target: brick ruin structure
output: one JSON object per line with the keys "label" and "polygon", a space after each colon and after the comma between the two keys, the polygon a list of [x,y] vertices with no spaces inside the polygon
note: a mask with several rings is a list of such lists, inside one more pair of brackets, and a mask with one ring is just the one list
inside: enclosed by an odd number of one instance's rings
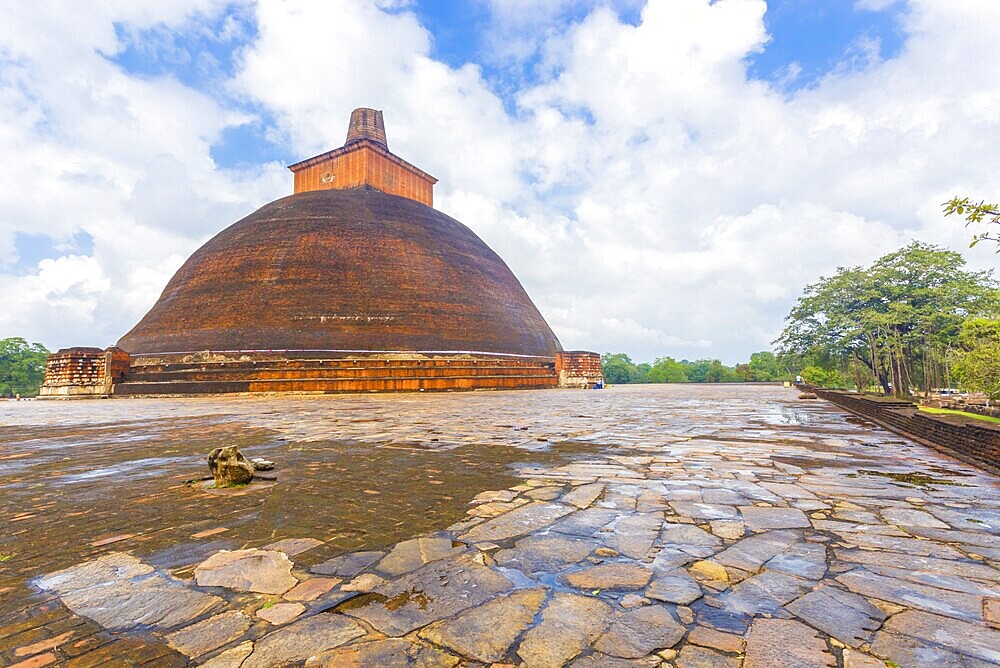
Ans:
{"label": "brick ruin structure", "polygon": [[41,397],[125,396],[287,392],[312,393],[566,387],[592,387],[602,383],[598,354],[564,349],[505,262],[465,225],[432,208],[435,178],[389,152],[381,111],[357,108],[352,114],[345,146],[291,165],[295,194],[270,203],[219,233],[193,254],[176,273],[147,315],[110,349],[67,348],[50,356]]}

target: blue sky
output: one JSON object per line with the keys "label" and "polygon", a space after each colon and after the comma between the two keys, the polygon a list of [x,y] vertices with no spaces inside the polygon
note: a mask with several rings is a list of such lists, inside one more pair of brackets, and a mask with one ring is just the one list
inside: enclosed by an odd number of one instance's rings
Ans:
{"label": "blue sky", "polygon": [[940,215],[940,202],[954,194],[993,197],[1000,169],[980,147],[1000,143],[1000,67],[993,31],[1000,22],[1000,3],[969,0],[644,0],[456,0],[452,2],[220,0],[133,1],[92,6],[57,1],[14,4],[0,30],[0,151],[19,158],[0,165],[0,288],[10,301],[0,312],[0,336],[19,335],[53,346],[111,344],[144,314],[185,258],[223,227],[291,190],[286,165],[341,144],[351,108],[370,105],[384,110],[391,150],[438,177],[434,205],[468,225],[507,261],[567,348],[627,351],[638,359],[719,357],[731,364],[769,346],[803,285],[844,265],[863,264],[916,238],[965,251],[973,267],[986,267],[995,258],[967,251],[967,231]]}
{"label": "blue sky", "polygon": [[[764,20],[771,38],[762,51],[747,58],[748,77],[773,83],[789,94],[814,84],[829,72],[849,66],[861,43],[876,42],[882,59],[895,57],[904,42],[898,21],[906,5],[896,1],[880,11],[872,11],[843,0],[770,0]],[[130,73],[150,77],[169,76],[212,95],[227,95],[222,83],[236,72],[241,45],[255,37],[258,28],[250,9],[238,6],[208,20],[198,31],[177,33],[160,26],[138,31],[116,24],[116,31],[126,48],[108,58]],[[414,12],[432,37],[432,56],[456,68],[468,63],[477,63],[494,92],[502,98],[508,110],[515,110],[514,97],[519,90],[538,81],[537,53],[515,62],[491,54],[490,34],[496,27],[486,0],[421,1],[396,10]],[[261,106],[243,105],[261,120],[225,130],[211,155],[221,167],[241,167],[278,158],[289,163],[296,161],[288,146],[274,140],[274,122]],[[535,32],[582,21],[599,3],[572,2],[556,15],[552,24],[528,28]],[[641,5],[625,1],[614,9],[623,22],[639,24]],[[788,78],[789,67],[795,65],[801,70],[797,76]]]}
{"label": "blue sky", "polygon": [[[235,5],[217,15],[205,17],[196,30],[179,31],[160,25],[139,29],[118,22],[114,27],[123,49],[106,57],[131,75],[149,78],[169,77],[209,94],[232,98],[230,102],[256,116],[252,122],[224,129],[210,153],[218,167],[238,169],[275,160],[290,164],[300,159],[288,144],[280,141],[273,117],[262,107],[228,94],[224,82],[236,73],[242,46],[256,37],[258,29],[251,7]],[[825,75],[850,63],[860,43],[875,42],[882,58],[894,58],[904,42],[899,23],[904,4],[896,1],[880,11],[872,11],[841,0],[770,0],[764,19],[770,39],[762,51],[747,58],[748,78],[771,82],[789,94],[814,84]],[[418,2],[395,11],[414,12],[432,37],[431,55],[455,68],[473,62],[482,69],[484,78],[508,109],[517,112],[514,97],[519,90],[538,81],[537,53],[514,62],[491,54],[489,36],[496,26],[486,0],[444,0]],[[42,259],[70,252],[90,253],[91,243],[86,232],[80,231],[70,238],[55,240],[43,234],[19,234],[16,241],[18,259],[12,270],[21,273],[31,270]],[[528,28],[534,31],[581,22],[598,3],[574,2],[557,13],[552,24]],[[641,21],[641,5],[625,1],[614,8],[621,21],[635,25]],[[801,72],[789,79],[788,72],[793,63]]]}

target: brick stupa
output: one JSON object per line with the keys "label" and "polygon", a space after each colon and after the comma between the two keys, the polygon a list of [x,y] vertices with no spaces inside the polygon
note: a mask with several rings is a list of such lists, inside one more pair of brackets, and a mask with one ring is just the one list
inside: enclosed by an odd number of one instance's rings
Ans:
{"label": "brick stupa", "polygon": [[[549,387],[559,385],[587,386],[601,380],[598,355],[565,350],[504,261],[465,225],[432,208],[435,178],[389,151],[381,111],[363,108],[352,112],[346,145],[289,166],[294,175],[294,194],[266,205],[219,233],[193,254],[176,273],[148,314],[110,350],[71,348],[52,355],[42,396],[149,395],[278,392],[337,392]],[[77,368],[87,370],[86,378],[72,378]]]}

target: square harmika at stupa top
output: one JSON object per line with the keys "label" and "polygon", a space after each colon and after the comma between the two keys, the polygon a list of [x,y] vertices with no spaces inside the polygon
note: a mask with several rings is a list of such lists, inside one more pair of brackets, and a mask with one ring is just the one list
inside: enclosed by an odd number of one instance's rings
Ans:
{"label": "square harmika at stupa top", "polygon": [[382,111],[368,108],[358,108],[352,112],[345,145],[289,166],[294,175],[294,193],[334,189],[348,189],[367,186],[385,193],[405,197],[433,207],[433,187],[437,179],[390,152],[387,145]]}

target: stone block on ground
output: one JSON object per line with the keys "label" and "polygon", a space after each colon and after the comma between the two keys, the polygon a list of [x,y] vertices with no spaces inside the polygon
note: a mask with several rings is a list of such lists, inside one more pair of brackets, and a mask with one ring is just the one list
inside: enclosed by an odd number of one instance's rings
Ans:
{"label": "stone block on ground", "polygon": [[430,562],[456,555],[465,550],[464,546],[455,546],[450,538],[444,537],[421,537],[400,542],[378,562],[376,569],[385,574],[396,576],[411,572]]}
{"label": "stone block on ground", "polygon": [[439,619],[450,616],[467,608],[481,605],[494,597],[511,589],[513,585],[508,579],[466,556],[433,562],[413,572],[387,582],[375,589],[376,599],[344,613],[362,619],[384,634],[399,637]]}
{"label": "stone block on ground", "polygon": [[438,649],[411,642],[404,639],[385,639],[354,644],[325,651],[307,660],[305,664],[305,668],[394,668],[398,667],[431,668],[452,668],[459,664],[459,658],[448,654]]}
{"label": "stone block on ground", "polygon": [[227,644],[243,636],[252,624],[251,618],[239,611],[229,611],[214,616],[166,635],[167,643],[173,648],[192,659],[203,655]]}
{"label": "stone block on ground", "polygon": [[563,593],[556,593],[543,610],[540,622],[526,632],[517,650],[518,657],[527,665],[536,668],[560,668],[584,651],[603,633],[611,617],[611,608],[599,599],[587,596]]}
{"label": "stone block on ground", "polygon": [[836,638],[841,642],[852,647],[858,647],[862,644],[870,641],[874,631],[878,629],[886,618],[886,613],[873,605],[864,597],[829,586],[823,586],[789,603],[785,608],[810,625]]}
{"label": "stone block on ground", "polygon": [[226,446],[213,449],[208,456],[208,464],[214,479],[215,487],[222,488],[246,485],[251,482],[254,472],[254,466],[241,452],[237,446]]}
{"label": "stone block on ground", "polygon": [[650,581],[653,575],[653,571],[638,564],[627,562],[608,562],[562,575],[559,579],[572,587],[587,590],[636,590],[644,588]]}
{"label": "stone block on ground", "polygon": [[653,605],[623,612],[615,617],[606,631],[594,644],[595,649],[604,654],[625,658],[641,658],[658,649],[664,649],[672,647],[682,639],[687,630],[675,620],[665,606]]}
{"label": "stone block on ground", "polygon": [[557,534],[548,534],[526,537],[519,540],[513,548],[499,551],[493,556],[499,565],[506,567],[515,568],[527,574],[538,571],[559,572],[581,561],[594,551],[598,545],[595,541]]}
{"label": "stone block on ground", "polygon": [[323,544],[323,541],[312,538],[292,538],[290,539],[284,539],[267,545],[262,548],[264,550],[281,551],[290,556],[295,556]]}
{"label": "stone block on ground", "polygon": [[268,668],[296,663],[326,650],[338,647],[364,635],[366,630],[352,620],[340,614],[323,613],[297,621],[263,637],[255,643],[253,651],[240,668]]}
{"label": "stone block on ground", "polygon": [[168,630],[194,620],[225,602],[221,598],[191,589],[182,583],[156,571],[153,567],[128,554],[113,552],[99,558],[43,577],[35,583],[40,589],[57,593],[64,604],[76,614],[92,619],[105,628],[113,630],[126,630],[136,627],[148,627],[154,630]]}
{"label": "stone block on ground", "polygon": [[278,626],[288,623],[306,611],[305,606],[300,603],[278,603],[271,606],[259,609],[255,615],[273,625]]}
{"label": "stone block on ground", "polygon": [[744,668],[776,668],[780,666],[796,666],[796,668],[832,668],[837,665],[836,659],[828,650],[825,642],[814,629],[793,620],[758,618],[752,623],[747,641]]}
{"label": "stone block on ground", "polygon": [[775,529],[811,528],[811,523],[803,511],[796,508],[764,507],[755,506],[740,506],[739,510],[747,527],[752,531],[763,531]]}
{"label": "stone block on ground", "polygon": [[525,535],[544,528],[552,524],[557,520],[574,511],[575,507],[552,503],[542,502],[535,502],[524,506],[521,506],[504,514],[477,525],[461,536],[461,540],[473,543],[483,541],[497,542]]}
{"label": "stone block on ground", "polygon": [[420,637],[438,646],[447,648],[466,658],[487,663],[501,661],[524,631],[533,621],[547,594],[546,588],[519,590],[507,596],[501,596],[480,606],[466,610],[453,618],[434,623],[419,632]]}
{"label": "stone block on ground", "polygon": [[651,582],[645,593],[648,597],[662,601],[685,605],[689,604],[702,597],[702,590],[699,584],[682,568],[672,572],[658,573]]}
{"label": "stone block on ground", "polygon": [[343,578],[352,577],[381,559],[385,554],[380,551],[360,551],[340,555],[310,567],[310,571],[322,575],[335,575]]}
{"label": "stone block on ground", "polygon": [[282,594],[296,585],[298,581],[291,573],[292,563],[284,552],[255,549],[220,551],[197,566],[195,570],[195,577],[199,586],[218,586],[240,591],[271,594]]}

